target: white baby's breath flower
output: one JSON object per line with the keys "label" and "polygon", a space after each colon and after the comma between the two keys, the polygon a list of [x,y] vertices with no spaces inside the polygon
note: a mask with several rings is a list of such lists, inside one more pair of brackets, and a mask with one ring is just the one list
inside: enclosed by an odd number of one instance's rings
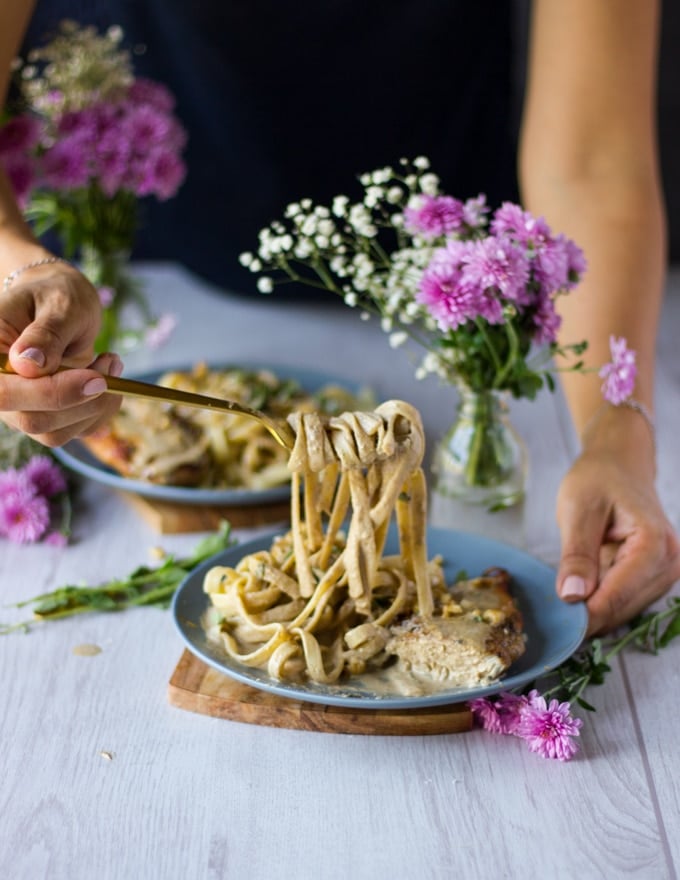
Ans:
{"label": "white baby's breath flower", "polygon": [[430,166],[430,162],[428,158],[424,156],[420,156],[413,160],[413,166],[419,170],[427,170]]}
{"label": "white baby's breath flower", "polygon": [[370,208],[375,207],[383,197],[384,193],[384,189],[382,187],[373,185],[367,188],[364,198],[364,205]]}
{"label": "white baby's breath flower", "polygon": [[371,173],[365,173],[360,175],[359,179],[360,183],[364,186],[369,186],[372,181],[372,177]]}
{"label": "white baby's breath flower", "polygon": [[273,280],[270,277],[264,276],[258,279],[257,284],[258,291],[264,294],[272,293],[274,286]]}
{"label": "white baby's breath flower", "polygon": [[393,204],[397,204],[401,201],[403,193],[400,187],[396,186],[391,186],[387,191],[385,196],[388,203]]}
{"label": "white baby's breath flower", "polygon": [[311,199],[307,198],[305,198],[300,201],[300,205],[303,210],[305,211],[309,211],[312,207],[313,203]]}
{"label": "white baby's breath flower", "polygon": [[390,333],[393,328],[393,322],[391,318],[387,317],[383,317],[381,320],[381,327],[382,331],[386,333]]}
{"label": "white baby's breath flower", "polygon": [[296,242],[293,252],[296,258],[301,260],[307,258],[312,254],[314,249],[308,240],[304,239]]}
{"label": "white baby's breath flower", "polygon": [[289,204],[286,208],[284,214],[285,218],[291,218],[295,216],[299,213],[301,209],[299,203],[294,202]]}
{"label": "white baby's breath flower", "polygon": [[318,224],[318,232],[323,235],[329,238],[333,235],[336,230],[335,225],[332,220],[326,219],[321,219]]}
{"label": "white baby's breath flower", "polygon": [[241,265],[245,267],[249,267],[254,259],[254,255],[249,252],[244,252],[239,255],[239,261]]}
{"label": "white baby's breath flower", "polygon": [[355,292],[351,292],[344,295],[344,300],[345,304],[351,307],[355,307],[358,303],[358,297]]}
{"label": "white baby's breath flower", "polygon": [[408,334],[403,331],[393,332],[389,337],[389,344],[391,348],[395,349],[400,347],[406,342],[408,338]]}
{"label": "white baby's breath flower", "polygon": [[423,192],[432,195],[437,195],[439,188],[439,176],[430,173],[422,176],[420,180],[420,185]]}
{"label": "white baby's breath flower", "polygon": [[314,239],[315,244],[321,249],[326,249],[329,245],[329,240],[326,236],[322,235],[316,235]]}
{"label": "white baby's breath flower", "polygon": [[335,216],[340,217],[345,216],[346,211],[349,201],[348,197],[343,195],[339,195],[334,198],[332,204],[332,212]]}
{"label": "white baby's breath flower", "polygon": [[312,237],[316,234],[317,228],[317,221],[315,217],[311,216],[307,216],[300,228],[301,233],[306,236]]}
{"label": "white baby's breath flower", "polygon": [[393,176],[393,169],[388,166],[381,169],[375,170],[372,175],[372,179],[374,184],[379,185],[387,183]]}
{"label": "white baby's breath flower", "polygon": [[363,321],[369,321],[371,316],[369,312],[367,311],[363,311],[360,315],[360,319]]}
{"label": "white baby's breath flower", "polygon": [[262,267],[261,261],[257,259],[253,259],[250,264],[249,268],[251,272],[256,272],[261,271]]}

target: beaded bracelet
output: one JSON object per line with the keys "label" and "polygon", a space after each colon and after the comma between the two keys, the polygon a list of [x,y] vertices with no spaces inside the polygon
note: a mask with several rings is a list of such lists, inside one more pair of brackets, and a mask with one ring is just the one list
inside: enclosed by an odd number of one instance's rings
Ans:
{"label": "beaded bracelet", "polygon": [[30,269],[39,267],[45,265],[62,262],[66,263],[70,265],[70,262],[61,257],[53,256],[30,262],[14,270],[7,275],[3,282],[3,290],[7,291],[13,282],[24,272]]}

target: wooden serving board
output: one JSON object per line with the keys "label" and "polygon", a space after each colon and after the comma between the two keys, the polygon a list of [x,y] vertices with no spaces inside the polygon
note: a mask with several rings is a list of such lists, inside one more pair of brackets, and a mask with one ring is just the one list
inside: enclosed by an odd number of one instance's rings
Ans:
{"label": "wooden serving board", "polygon": [[281,697],[243,684],[230,678],[204,663],[189,651],[185,649],[170,679],[168,691],[169,702],[179,708],[228,720],[274,727],[330,733],[377,735],[421,735],[458,733],[472,729],[472,714],[466,704],[459,704],[411,710],[366,710],[323,705]]}
{"label": "wooden serving board", "polygon": [[120,492],[125,499],[155,531],[161,534],[172,534],[216,530],[223,519],[229,520],[233,528],[245,528],[280,523],[287,523],[290,519],[290,499],[266,505],[228,506],[196,506],[180,504],[144,497],[128,492]]}

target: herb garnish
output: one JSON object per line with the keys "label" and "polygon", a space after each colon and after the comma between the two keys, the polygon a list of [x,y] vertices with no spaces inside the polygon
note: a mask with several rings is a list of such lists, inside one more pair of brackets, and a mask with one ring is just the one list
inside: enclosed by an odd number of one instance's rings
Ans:
{"label": "herb garnish", "polygon": [[568,659],[541,679],[541,693],[546,700],[574,701],[585,710],[595,711],[594,707],[584,699],[583,694],[588,687],[602,684],[611,668],[610,661],[630,644],[647,653],[656,654],[680,634],[680,597],[672,597],[667,602],[666,608],[655,612],[648,611],[632,619],[623,632],[593,639],[586,642]]}
{"label": "herb garnish", "polygon": [[184,558],[168,555],[158,567],[139,566],[127,577],[112,580],[95,587],[68,585],[16,604],[12,607],[20,608],[33,605],[34,620],[7,625],[0,625],[0,635],[20,630],[27,631],[37,622],[60,619],[83,613],[120,611],[134,606],[151,606],[167,608],[179,584],[195,568],[210,557],[236,543],[231,537],[231,525],[223,520],[217,532],[201,540],[190,555]]}

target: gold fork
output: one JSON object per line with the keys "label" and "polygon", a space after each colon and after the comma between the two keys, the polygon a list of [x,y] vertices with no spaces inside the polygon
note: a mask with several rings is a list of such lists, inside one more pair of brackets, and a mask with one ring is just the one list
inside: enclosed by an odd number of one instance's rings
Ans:
{"label": "gold fork", "polygon": [[[295,441],[294,433],[286,421],[273,419],[261,411],[252,409],[234,401],[215,398],[205,395],[165,387],[136,380],[115,377],[102,374],[107,386],[107,392],[130,397],[158,400],[176,404],[218,411],[231,414],[241,414],[259,421],[282,447],[291,451]],[[7,354],[0,353],[0,372],[13,373],[9,363]],[[69,367],[60,367],[59,371],[73,369]]]}

